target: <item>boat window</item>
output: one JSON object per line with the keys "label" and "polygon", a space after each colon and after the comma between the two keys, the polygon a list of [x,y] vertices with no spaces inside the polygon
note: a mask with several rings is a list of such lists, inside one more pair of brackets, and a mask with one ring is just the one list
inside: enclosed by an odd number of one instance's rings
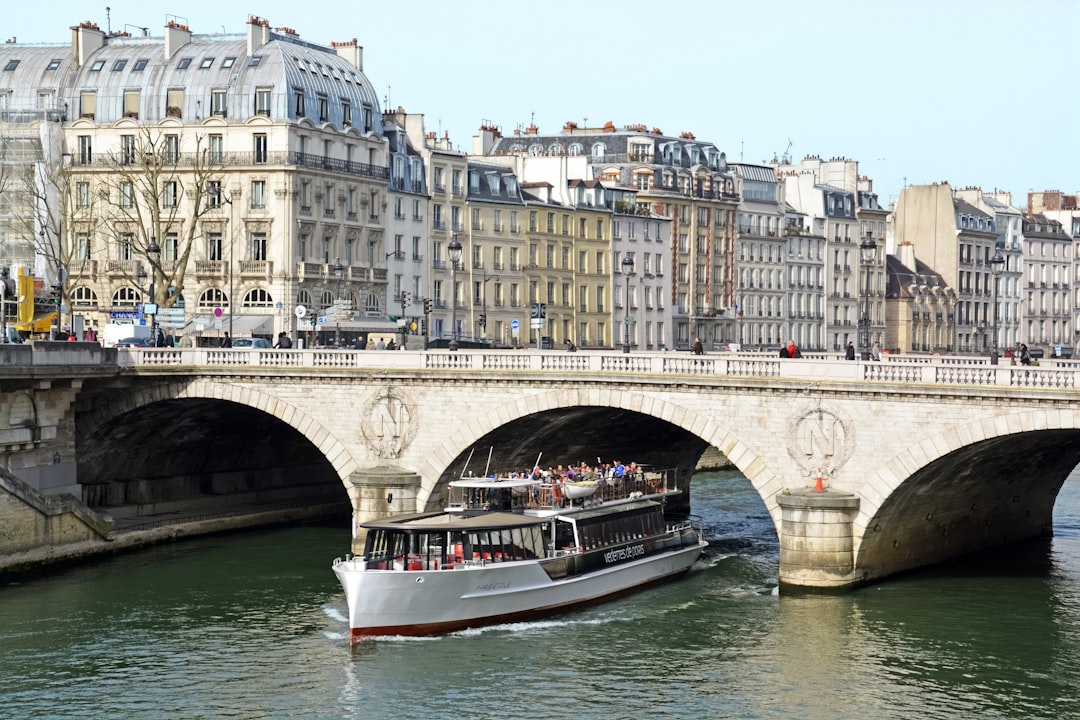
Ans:
{"label": "boat window", "polygon": [[554,545],[556,550],[564,550],[577,548],[578,545],[575,539],[574,527],[571,522],[560,521],[555,524],[555,540]]}

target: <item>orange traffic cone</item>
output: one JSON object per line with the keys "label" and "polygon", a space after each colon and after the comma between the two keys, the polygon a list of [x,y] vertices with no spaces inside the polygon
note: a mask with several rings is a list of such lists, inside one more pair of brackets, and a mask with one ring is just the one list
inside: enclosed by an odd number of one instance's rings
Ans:
{"label": "orange traffic cone", "polygon": [[816,482],[815,491],[820,492],[824,492],[823,483],[822,472],[820,468],[818,468],[817,478]]}

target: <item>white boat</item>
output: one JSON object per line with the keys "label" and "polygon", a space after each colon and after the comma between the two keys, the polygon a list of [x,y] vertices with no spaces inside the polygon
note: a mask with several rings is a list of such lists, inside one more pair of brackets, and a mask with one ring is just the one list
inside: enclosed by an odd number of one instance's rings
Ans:
{"label": "white boat", "polygon": [[445,511],[394,516],[361,524],[366,532],[365,554],[334,559],[333,570],[345,590],[352,643],[371,636],[432,635],[480,626],[532,619],[593,603],[686,573],[706,546],[699,521],[693,516],[669,522],[664,516],[663,498],[679,492],[671,470],[669,480],[664,473],[651,473],[653,483],[624,481],[618,489],[605,485],[591,505],[573,505],[563,508],[549,502],[540,482],[531,480],[465,479],[451,483],[451,501]]}

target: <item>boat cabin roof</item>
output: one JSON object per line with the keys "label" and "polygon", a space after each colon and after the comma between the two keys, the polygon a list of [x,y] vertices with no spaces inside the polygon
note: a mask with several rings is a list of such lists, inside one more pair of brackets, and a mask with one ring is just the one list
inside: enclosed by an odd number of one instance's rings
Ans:
{"label": "boat cabin roof", "polygon": [[463,478],[449,483],[449,487],[468,488],[481,488],[485,489],[496,488],[521,488],[541,485],[541,481],[528,478],[496,479],[495,478]]}
{"label": "boat cabin roof", "polygon": [[410,532],[460,531],[499,529],[530,526],[543,523],[547,519],[506,512],[492,512],[471,516],[438,512],[396,516],[365,522],[360,526],[368,530],[392,530]]}
{"label": "boat cabin roof", "polygon": [[577,522],[586,521],[599,517],[609,517],[615,515],[631,513],[648,508],[663,508],[660,503],[650,500],[637,500],[629,502],[616,504],[610,504],[571,513],[568,519],[572,519]]}

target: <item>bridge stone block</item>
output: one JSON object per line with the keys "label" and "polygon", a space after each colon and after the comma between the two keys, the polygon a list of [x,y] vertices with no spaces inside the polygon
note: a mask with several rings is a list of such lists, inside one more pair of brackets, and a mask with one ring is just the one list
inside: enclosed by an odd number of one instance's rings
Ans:
{"label": "bridge stone block", "polygon": [[850,589],[854,584],[854,533],[853,522],[859,508],[859,498],[852,494],[832,490],[818,491],[806,489],[799,489],[775,497],[781,510],[780,582],[781,590],[793,590],[839,591]]}
{"label": "bridge stone block", "polygon": [[423,510],[418,505],[418,498],[421,485],[421,476],[415,473],[395,467],[382,466],[357,470],[349,476],[349,495],[352,502],[354,522],[352,549],[357,554],[363,551],[366,534],[359,526],[361,523],[405,512],[417,512]]}

